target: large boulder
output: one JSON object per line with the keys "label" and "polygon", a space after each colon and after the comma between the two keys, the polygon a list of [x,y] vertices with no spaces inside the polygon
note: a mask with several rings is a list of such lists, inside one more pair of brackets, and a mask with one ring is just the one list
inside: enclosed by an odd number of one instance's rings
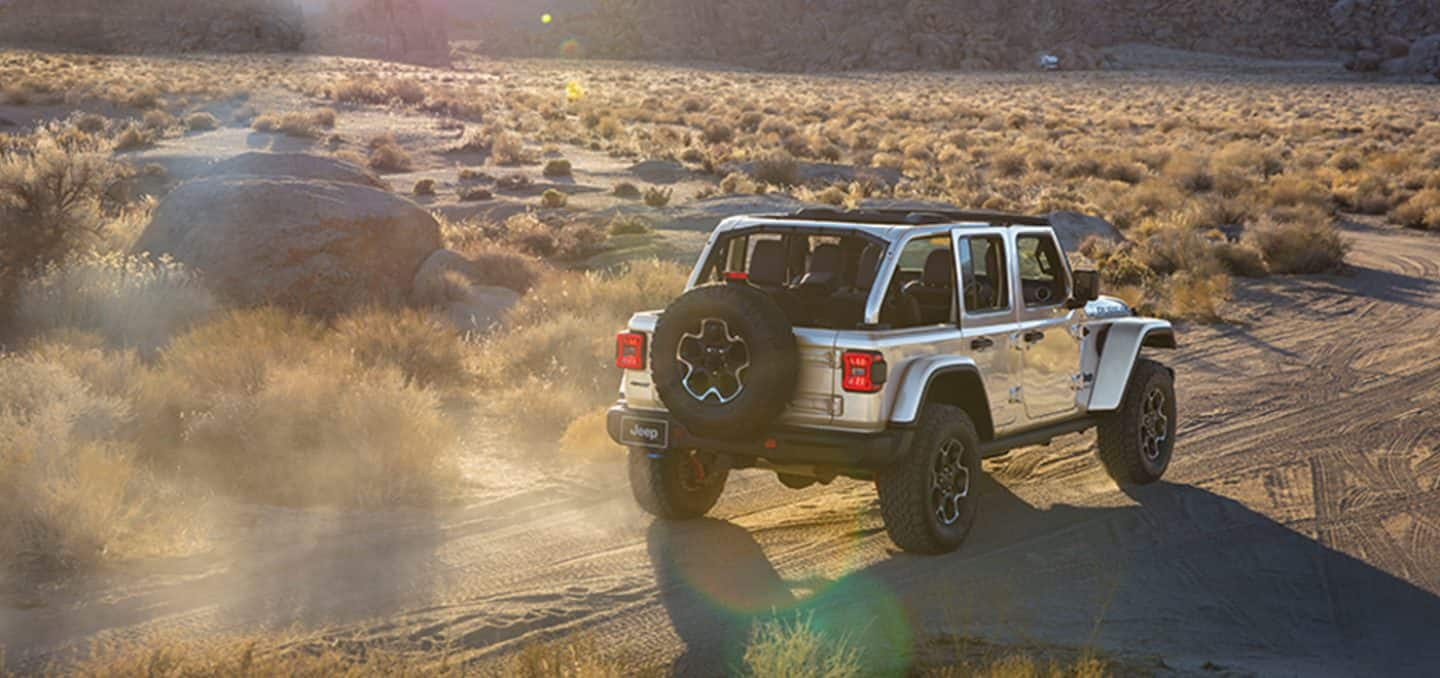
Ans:
{"label": "large boulder", "polygon": [[1120,242],[1125,238],[1117,228],[1103,218],[1070,211],[1059,211],[1048,215],[1051,224],[1056,232],[1064,250],[1072,252],[1078,250],[1080,245],[1087,239],[1092,236],[1113,242]]}
{"label": "large boulder", "polygon": [[160,203],[135,250],[169,256],[201,272],[209,287],[222,299],[244,305],[272,303],[325,316],[369,302],[400,302],[408,299],[419,265],[441,245],[439,223],[427,212],[407,199],[366,185],[292,178],[243,176],[202,178],[181,184]]}
{"label": "large boulder", "polygon": [[368,170],[356,164],[333,157],[299,153],[248,152],[219,161],[201,174],[206,177],[238,177],[249,176],[294,178],[357,184],[382,189],[389,189],[385,182]]}

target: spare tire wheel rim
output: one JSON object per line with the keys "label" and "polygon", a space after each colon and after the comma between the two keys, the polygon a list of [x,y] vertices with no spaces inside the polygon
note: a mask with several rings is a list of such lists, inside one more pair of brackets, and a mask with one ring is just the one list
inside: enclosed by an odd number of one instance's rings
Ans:
{"label": "spare tire wheel rim", "polygon": [[682,335],[677,347],[677,361],[686,368],[680,384],[691,397],[700,402],[715,402],[722,405],[732,402],[744,392],[744,373],[750,366],[750,353],[746,340],[732,333],[725,319],[704,317],[693,331]]}

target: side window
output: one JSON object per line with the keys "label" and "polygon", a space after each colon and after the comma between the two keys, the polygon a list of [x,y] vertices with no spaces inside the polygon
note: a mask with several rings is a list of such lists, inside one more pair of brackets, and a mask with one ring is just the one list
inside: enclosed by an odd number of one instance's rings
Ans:
{"label": "side window", "polygon": [[1060,304],[1065,300],[1067,283],[1064,265],[1054,239],[1048,235],[1030,234],[1017,237],[1017,250],[1023,296],[1026,308],[1045,307]]}
{"label": "side window", "polygon": [[961,243],[960,252],[961,277],[964,302],[967,315],[991,313],[1007,310],[1010,306],[1004,242],[1000,236],[976,236],[964,239]]}
{"label": "side window", "polygon": [[954,322],[955,290],[955,266],[949,233],[909,240],[901,251],[882,315],[882,322],[897,327],[911,327]]}

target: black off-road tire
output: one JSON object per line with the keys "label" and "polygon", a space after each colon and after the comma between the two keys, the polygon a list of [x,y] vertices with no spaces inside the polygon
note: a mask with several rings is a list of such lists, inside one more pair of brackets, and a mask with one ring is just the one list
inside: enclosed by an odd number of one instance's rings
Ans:
{"label": "black off-road tire", "polygon": [[[960,546],[973,525],[979,509],[982,470],[978,436],[972,420],[964,410],[953,406],[930,404],[923,408],[911,449],[905,459],[880,473],[876,482],[884,524],[892,541],[903,550],[916,553],[935,554],[952,551]],[[937,462],[948,445],[961,445],[960,460],[966,472],[966,490],[953,523],[946,524],[937,511],[936,472]]]}
{"label": "black off-road tire", "polygon": [[[1160,363],[1146,359],[1137,359],[1120,406],[1116,411],[1103,417],[1097,427],[1098,455],[1108,474],[1121,486],[1150,484],[1161,479],[1167,469],[1173,455],[1177,420],[1172,372]],[[1163,421],[1153,418],[1154,412],[1147,411],[1147,401],[1157,397],[1163,399],[1157,408],[1151,400],[1149,407],[1163,416]],[[1146,437],[1162,431],[1164,439],[1157,444]]]}
{"label": "black off-road tire", "polygon": [[[697,456],[709,454],[684,451],[668,451],[657,458],[651,458],[652,450],[631,447],[629,452],[628,473],[633,496],[643,510],[659,518],[681,520],[702,517],[716,504],[724,489],[729,471],[727,460],[719,455]],[[693,465],[700,457],[705,459],[703,480],[697,481]]]}
{"label": "black off-road tire", "polygon": [[[764,292],[745,284],[723,283],[697,287],[675,299],[657,321],[650,352],[653,380],[660,398],[670,413],[691,432],[706,437],[724,439],[750,439],[766,429],[784,410],[793,396],[798,378],[799,355],[792,325],[781,307]],[[677,355],[685,335],[701,331],[707,319],[722,320],[728,333],[743,341],[748,366],[743,369],[743,388],[727,403],[714,398],[702,400],[686,390],[684,380],[689,371]]]}

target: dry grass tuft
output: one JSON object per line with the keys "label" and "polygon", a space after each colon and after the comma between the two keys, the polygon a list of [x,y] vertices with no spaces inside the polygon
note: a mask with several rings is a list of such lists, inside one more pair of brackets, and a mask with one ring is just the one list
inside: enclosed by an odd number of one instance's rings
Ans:
{"label": "dry grass tuft", "polygon": [[830,638],[813,628],[811,618],[801,618],[788,621],[773,621],[758,623],[754,628],[742,659],[744,675],[765,678],[776,676],[803,676],[819,678],[850,678],[864,675],[861,651],[844,638]]}
{"label": "dry grass tuft", "polygon": [[1440,231],[1440,188],[1428,188],[1417,193],[1393,211],[1390,216],[1392,221],[1408,228],[1425,229],[1436,231]]}
{"label": "dry grass tuft", "polygon": [[144,257],[115,254],[91,254],[75,258],[63,264],[53,263],[39,275],[25,282],[19,291],[16,322],[27,334],[38,335],[63,329],[97,333],[113,346],[135,348],[151,353],[167,343],[171,337],[214,311],[216,302],[194,274],[179,264],[165,259],[155,261]]}
{"label": "dry grass tuft", "polygon": [[1328,217],[1314,215],[1294,221],[1276,221],[1265,217],[1247,232],[1246,238],[1262,255],[1272,272],[1284,274],[1307,274],[1336,272],[1342,269],[1349,247]]}
{"label": "dry grass tuft", "polygon": [[373,138],[369,144],[370,152],[366,164],[372,169],[378,172],[393,173],[410,172],[414,167],[414,162],[409,153],[397,142],[393,136],[387,134]]}
{"label": "dry grass tuft", "polygon": [[365,368],[397,367],[408,383],[423,387],[456,388],[464,386],[470,380],[465,369],[461,341],[454,329],[425,312],[412,309],[371,308],[344,315],[335,322],[336,348],[352,356]]}

